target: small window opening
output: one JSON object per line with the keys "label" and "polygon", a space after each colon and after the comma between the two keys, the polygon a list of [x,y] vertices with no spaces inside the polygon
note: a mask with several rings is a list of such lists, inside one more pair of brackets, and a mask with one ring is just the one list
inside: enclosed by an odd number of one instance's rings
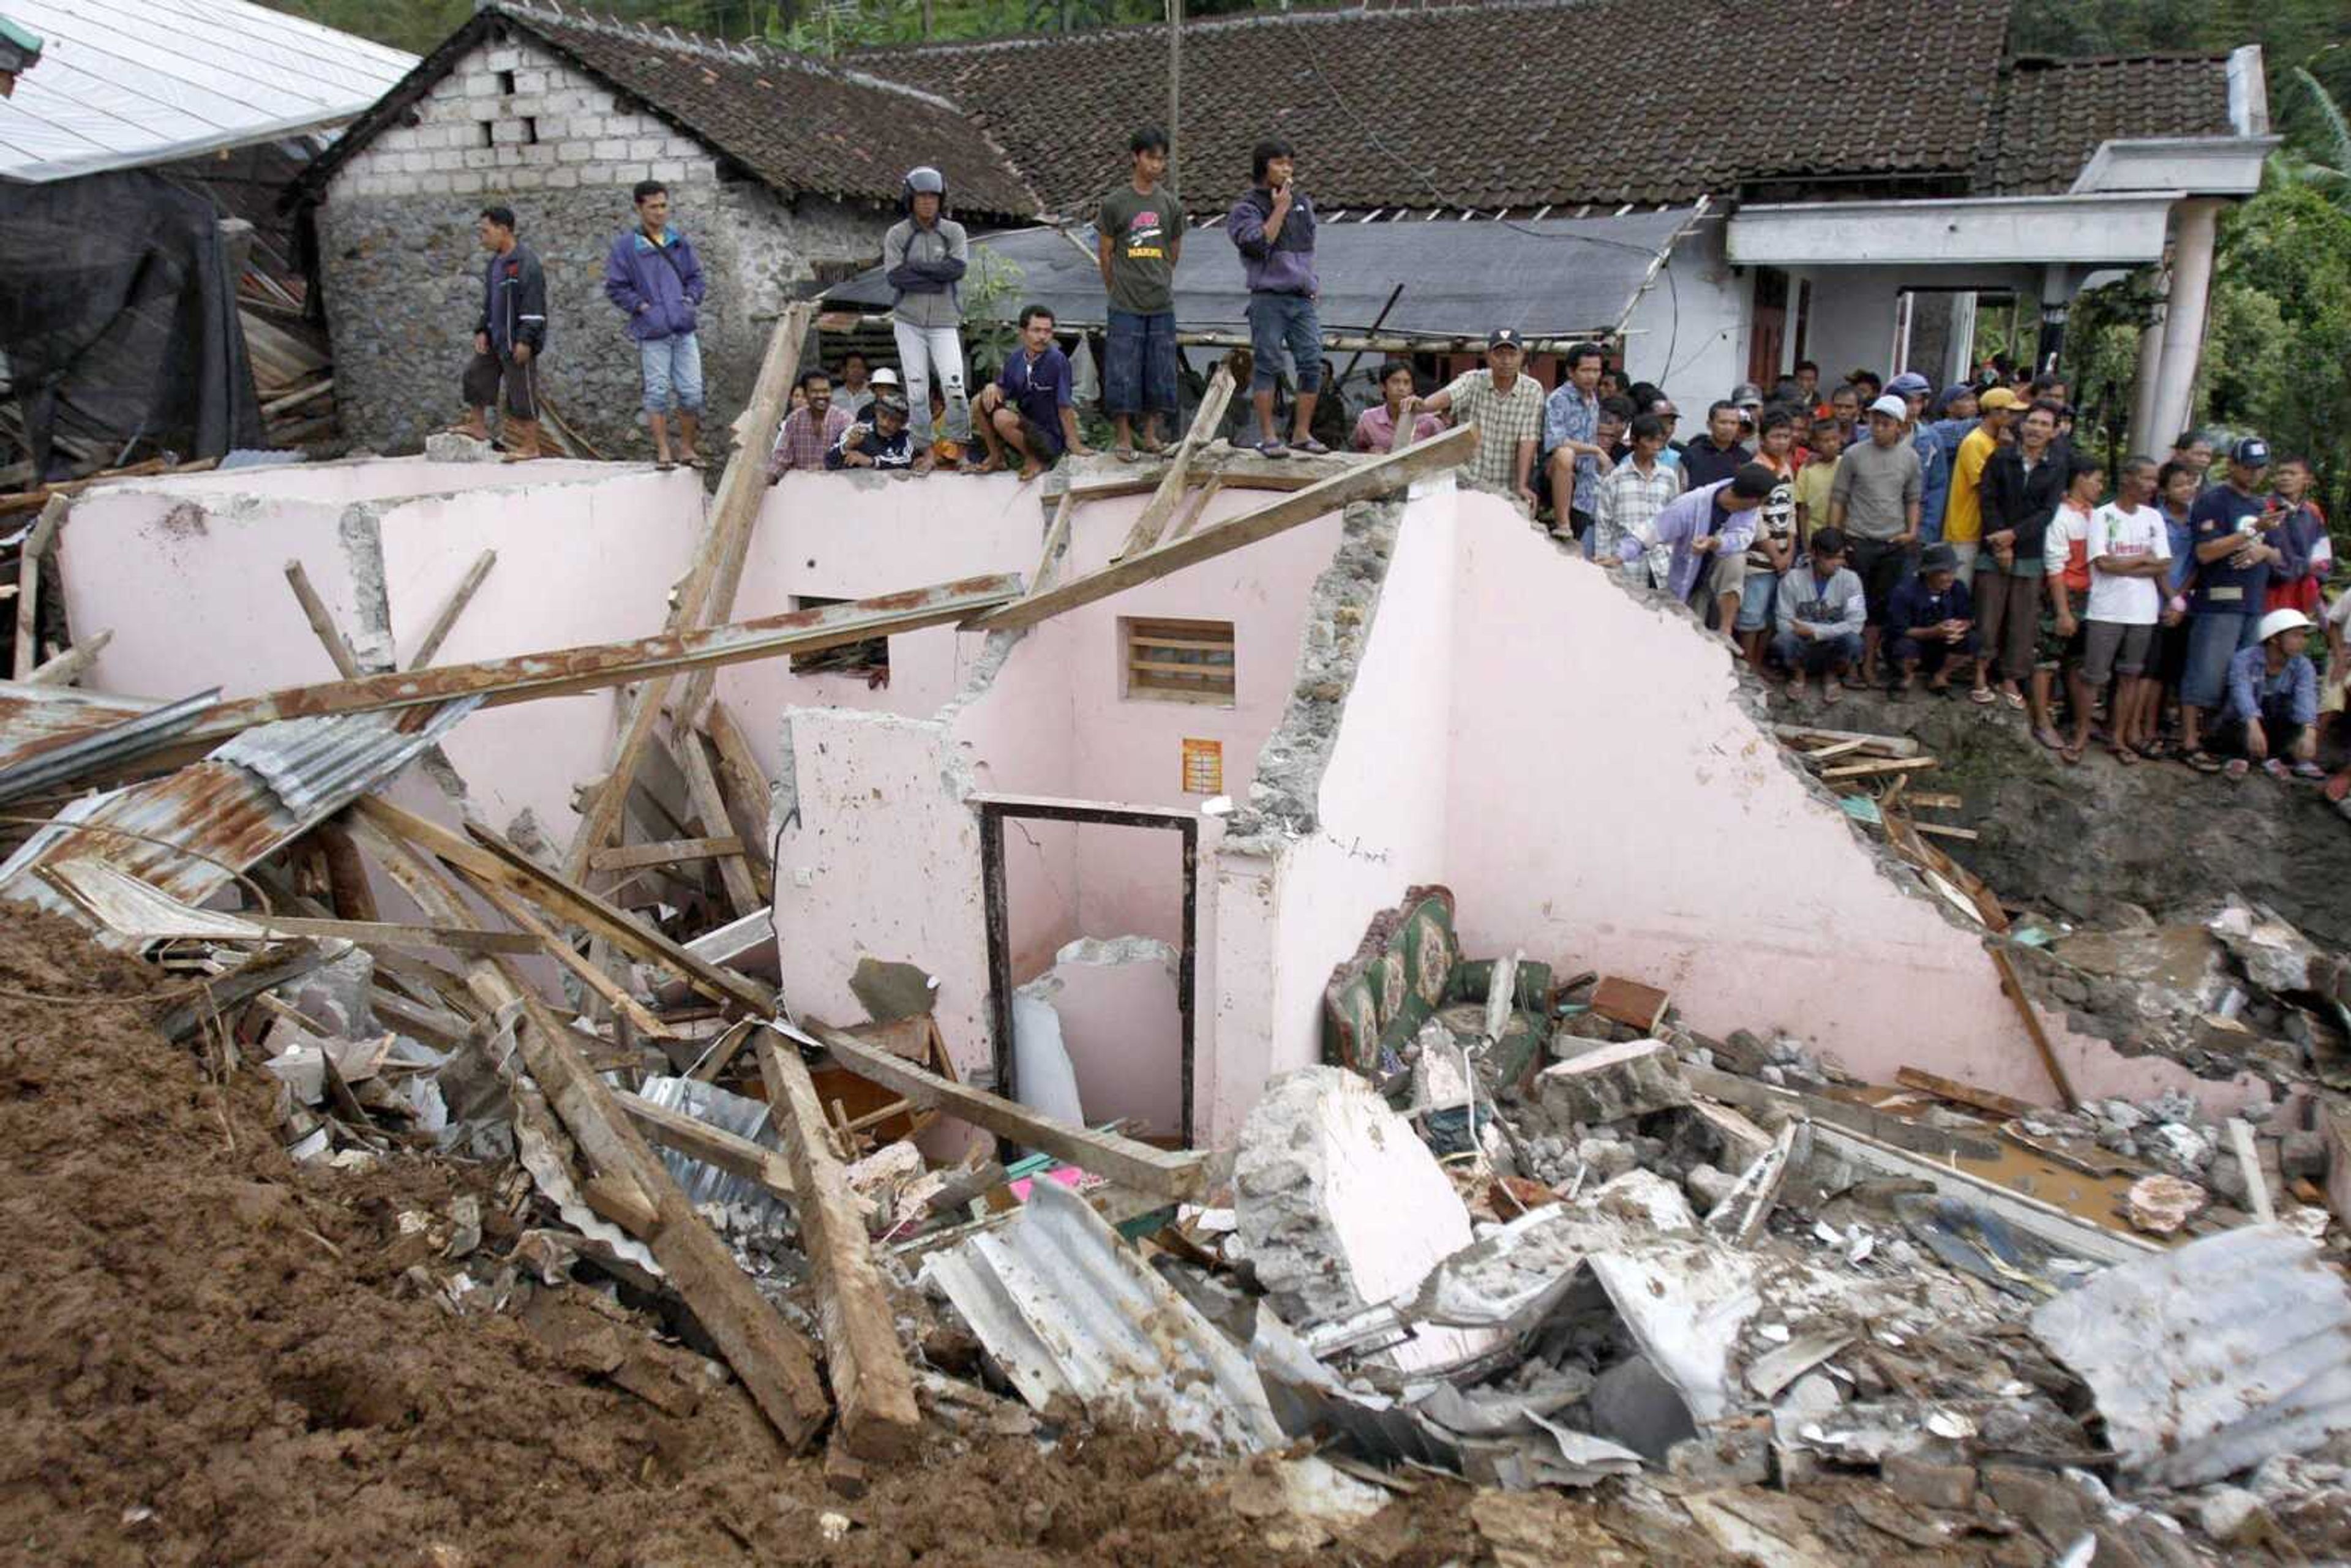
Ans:
{"label": "small window opening", "polygon": [[1206,621],[1127,619],[1121,621],[1125,692],[1129,697],[1230,706],[1237,700],[1234,630],[1232,622]]}

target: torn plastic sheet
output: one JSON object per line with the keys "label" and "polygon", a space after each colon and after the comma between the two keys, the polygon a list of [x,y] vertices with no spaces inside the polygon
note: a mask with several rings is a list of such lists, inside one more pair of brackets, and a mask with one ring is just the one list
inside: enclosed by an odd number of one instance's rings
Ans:
{"label": "torn plastic sheet", "polygon": [[941,1289],[1025,1401],[1040,1410],[1066,1394],[1091,1413],[1119,1412],[1219,1447],[1251,1451],[1278,1447],[1284,1439],[1259,1376],[1244,1355],[1134,1253],[1083,1199],[1056,1183],[1040,1182],[1015,1220],[925,1259],[923,1277]]}
{"label": "torn plastic sheet", "polygon": [[2189,1488],[2253,1468],[2271,1457],[2304,1453],[2351,1427],[2351,1291],[2313,1243],[2279,1226],[2250,1226],[2209,1237],[2140,1261],[2113,1267],[2037,1309],[2030,1327],[2045,1349],[2088,1383],[2124,1474],[2151,1485]]}

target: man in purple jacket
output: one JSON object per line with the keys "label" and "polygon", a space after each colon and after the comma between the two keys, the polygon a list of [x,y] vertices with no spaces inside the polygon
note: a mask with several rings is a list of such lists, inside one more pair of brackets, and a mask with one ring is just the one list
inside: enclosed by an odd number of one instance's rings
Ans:
{"label": "man in purple jacket", "polygon": [[[1229,211],[1225,228],[1240,254],[1250,298],[1248,308],[1254,359],[1250,388],[1260,435],[1257,451],[1269,457],[1285,457],[1291,447],[1312,455],[1330,450],[1311,435],[1311,419],[1322,381],[1321,331],[1316,307],[1319,286],[1314,259],[1316,223],[1312,204],[1294,183],[1294,152],[1288,142],[1274,139],[1259,142],[1253,151],[1253,183]],[[1276,434],[1273,402],[1285,349],[1294,363],[1297,387],[1292,437],[1286,447]]]}
{"label": "man in purple jacket", "polygon": [[647,179],[633,188],[637,225],[615,238],[608,256],[604,285],[606,295],[627,319],[627,332],[639,348],[644,400],[659,467],[674,464],[667,420],[674,402],[679,420],[679,446],[674,459],[697,469],[702,465],[696,444],[704,400],[704,383],[696,329],[697,308],[705,296],[705,275],[689,239],[669,225],[669,197],[664,184]]}

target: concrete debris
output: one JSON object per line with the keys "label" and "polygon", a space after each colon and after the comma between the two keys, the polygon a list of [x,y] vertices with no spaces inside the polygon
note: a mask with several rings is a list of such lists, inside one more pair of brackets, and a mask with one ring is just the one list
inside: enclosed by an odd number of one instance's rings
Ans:
{"label": "concrete debris", "polygon": [[2173,1234],[2208,1202],[2208,1195],[2201,1186],[2177,1176],[2158,1174],[2140,1178],[2131,1186],[2126,1198],[2130,1221],[2137,1228],[2154,1234]]}
{"label": "concrete debris", "polygon": [[1689,1094],[1670,1046],[1661,1040],[1647,1040],[1602,1046],[1546,1069],[1536,1078],[1536,1098],[1556,1120],[1591,1124],[1606,1124],[1687,1103]]}

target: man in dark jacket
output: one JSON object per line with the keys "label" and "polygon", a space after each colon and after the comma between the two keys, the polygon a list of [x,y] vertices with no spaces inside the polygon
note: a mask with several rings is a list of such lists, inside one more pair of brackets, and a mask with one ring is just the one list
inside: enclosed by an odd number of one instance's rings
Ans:
{"label": "man in dark jacket", "polygon": [[690,241],[669,224],[670,198],[664,183],[647,179],[634,186],[635,226],[615,237],[608,256],[604,282],[606,296],[625,315],[628,335],[639,348],[644,402],[660,467],[673,464],[667,418],[674,403],[680,422],[677,460],[699,468],[698,427],[704,403],[704,383],[696,328],[698,308],[705,297],[705,275]]}
{"label": "man in dark jacket", "polygon": [[546,283],[539,258],[517,239],[514,211],[501,204],[484,208],[477,218],[477,235],[489,258],[485,268],[483,307],[474,339],[475,354],[462,381],[469,417],[453,429],[478,440],[488,441],[487,412],[503,390],[505,413],[500,432],[515,457],[528,459],[540,456],[536,391],[536,361],[544,352],[548,331]]}
{"label": "man in dark jacket", "polygon": [[2067,461],[2054,444],[2059,408],[2045,400],[2032,404],[2018,425],[2017,443],[1998,449],[1984,467],[1980,486],[1981,536],[1973,594],[1980,634],[1976,690],[1986,690],[1991,665],[2000,665],[1999,699],[2018,709],[2026,702],[2018,683],[2032,670],[2044,574],[2043,558],[2048,525],[2067,486]]}
{"label": "man in dark jacket", "polygon": [[932,461],[927,450],[917,452],[909,440],[907,398],[893,389],[879,391],[871,407],[871,421],[852,423],[825,456],[827,469],[867,468],[927,473]]}
{"label": "man in dark jacket", "polygon": [[[1316,306],[1320,287],[1314,256],[1316,221],[1311,201],[1295,186],[1293,149],[1285,141],[1267,140],[1253,149],[1252,185],[1231,208],[1225,225],[1242,259],[1249,299],[1248,309],[1254,359],[1250,388],[1260,436],[1258,451],[1268,457],[1286,457],[1290,447],[1316,455],[1330,450],[1311,435],[1311,420],[1322,381],[1321,331]],[[1293,364],[1298,391],[1289,446],[1275,434],[1274,399],[1285,349]]]}

